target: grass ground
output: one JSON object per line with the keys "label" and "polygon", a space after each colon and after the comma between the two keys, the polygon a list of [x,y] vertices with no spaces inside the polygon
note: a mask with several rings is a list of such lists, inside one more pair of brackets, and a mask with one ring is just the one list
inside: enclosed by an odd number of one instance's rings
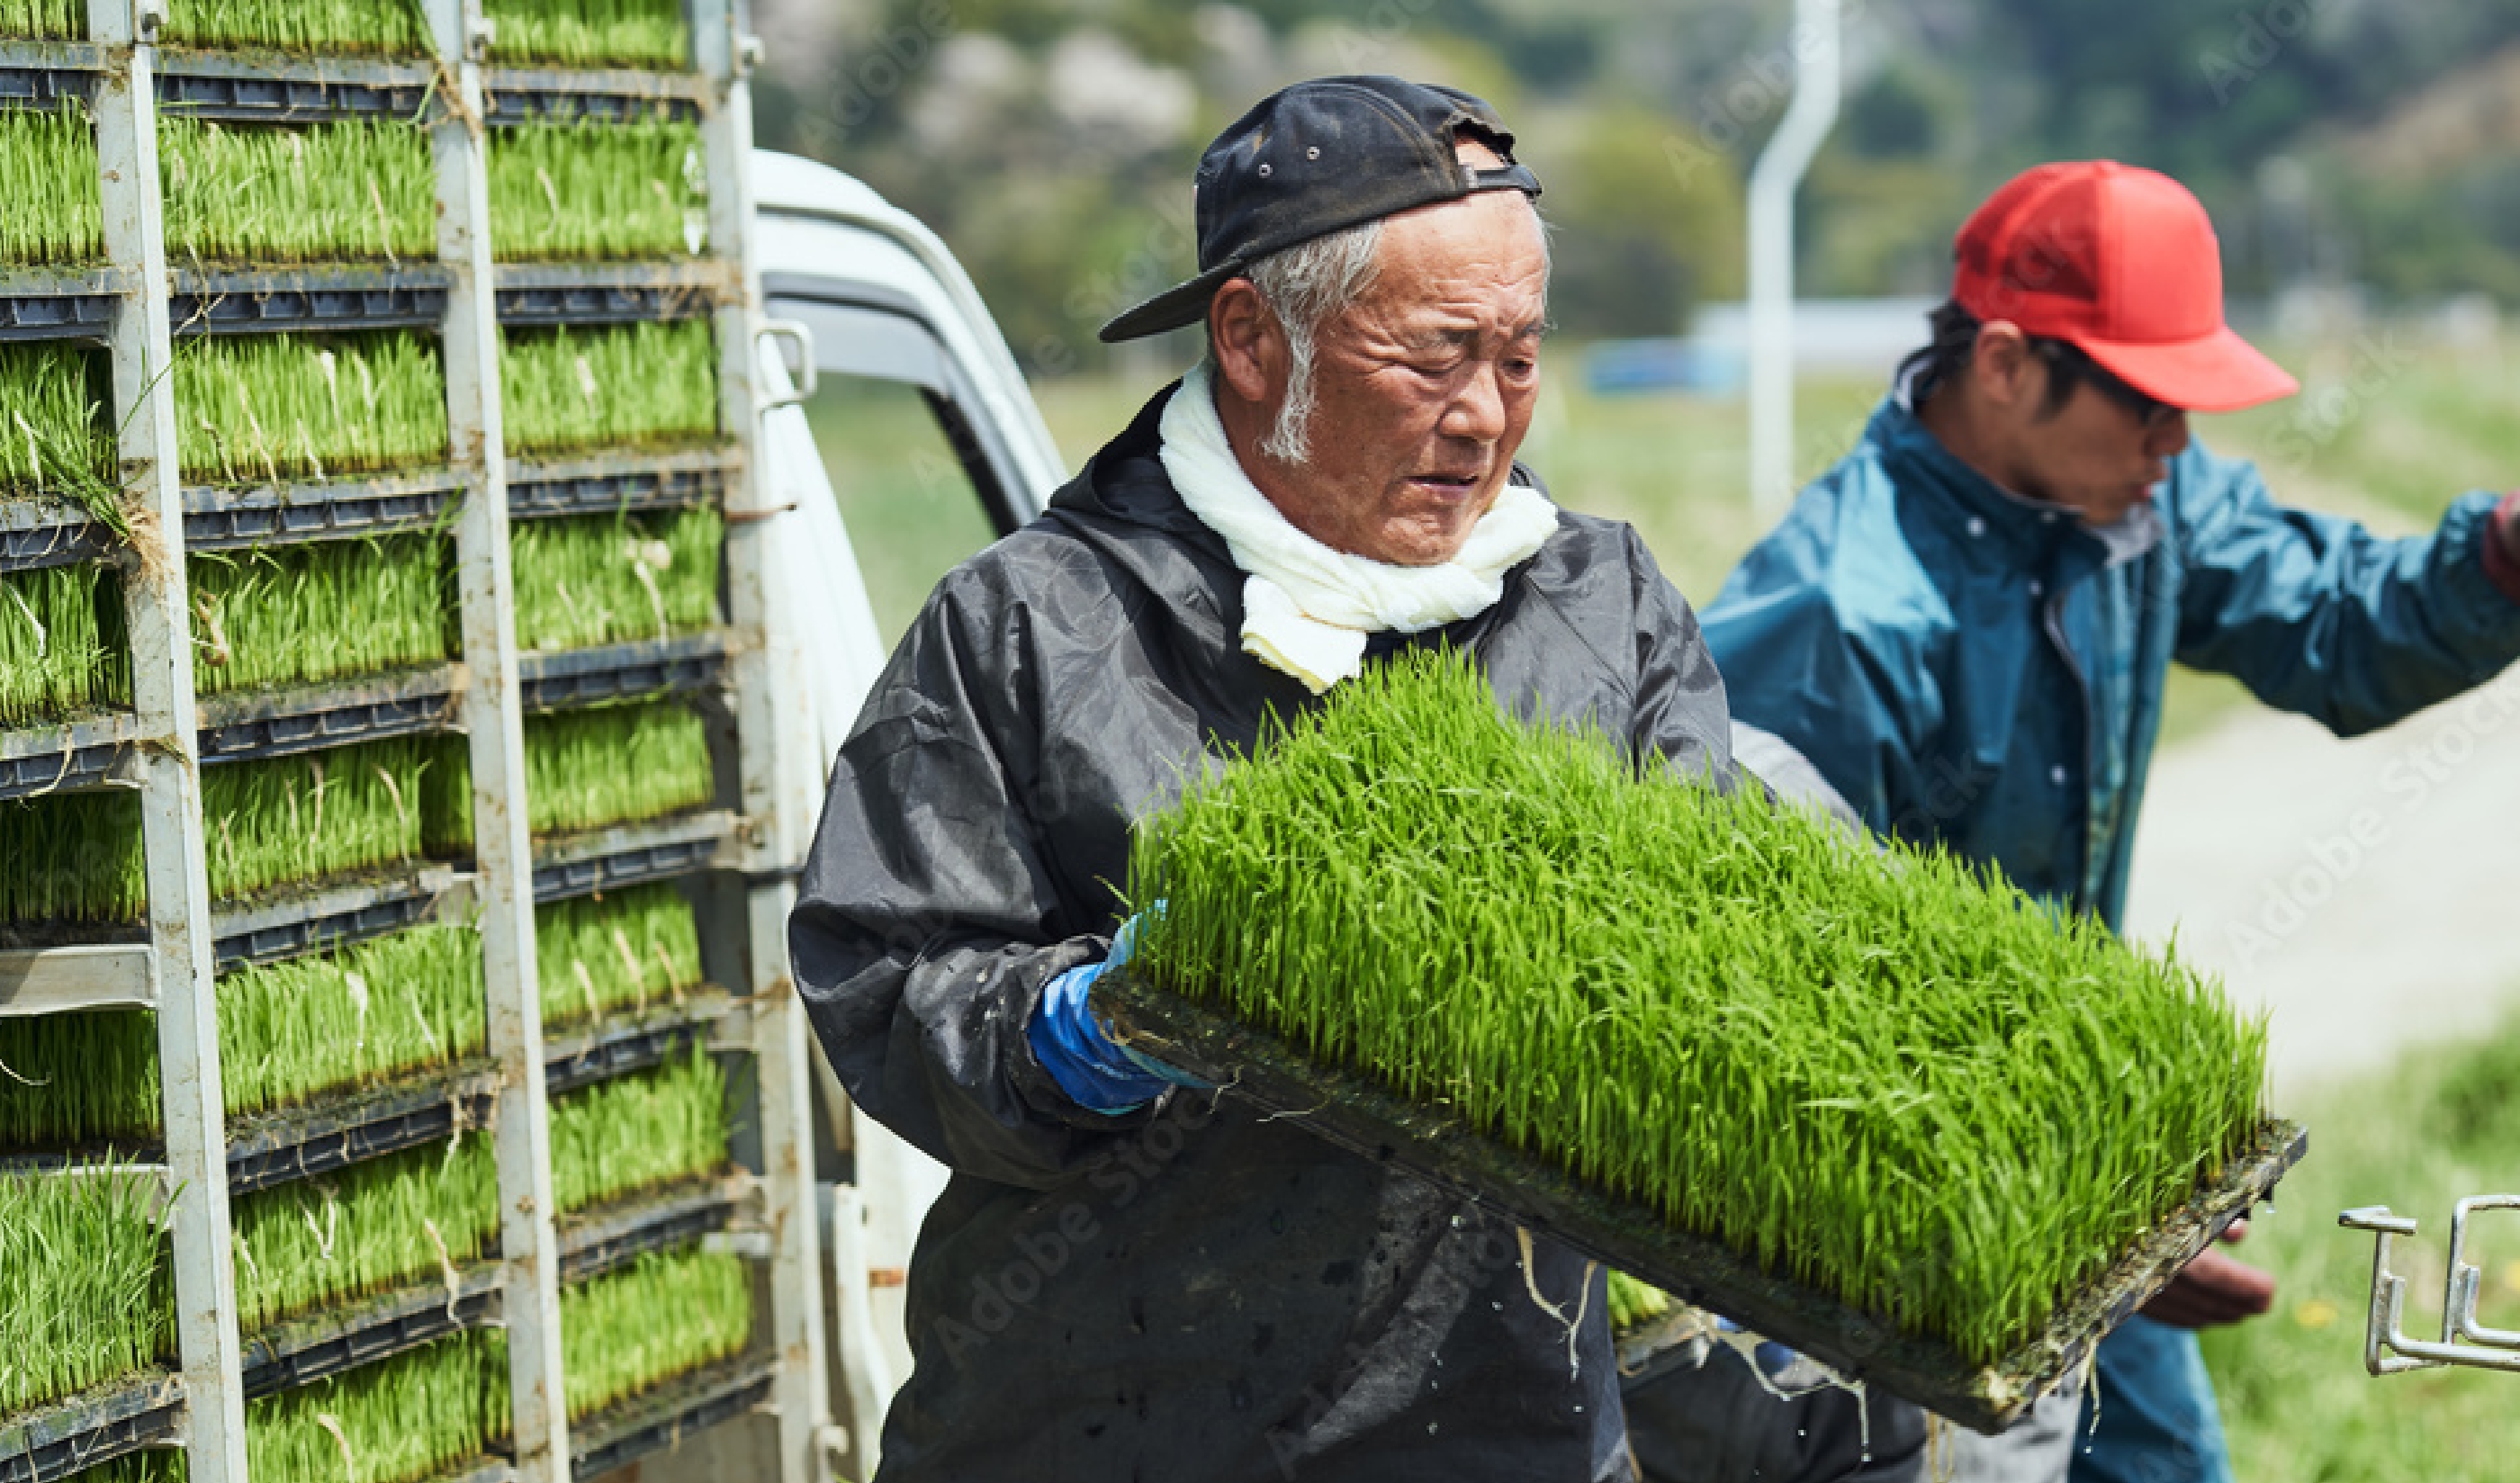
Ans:
{"label": "grass ground", "polygon": [[[2520,1189],[2520,1021],[2486,1041],[2411,1055],[2384,1075],[2336,1086],[2300,1109],[2313,1132],[2310,1157],[2279,1189],[2276,1213],[2261,1216],[2238,1255],[2273,1270],[2281,1283],[2276,1311],[2267,1319],[2209,1335],[2205,1347],[2221,1395],[2234,1461],[2241,1483],[2477,1483],[2507,1477],[2520,1451],[2520,1375],[2447,1370],[2374,1379],[2362,1371],[2360,1354],[2371,1273],[2371,1236],[2335,1226],[2340,1209],[2380,1203],[2422,1224],[2421,1238],[2398,1243],[2394,1259],[2410,1283],[2404,1328],[2412,1336],[2438,1338],[2448,1220],[2456,1198]],[[2477,1226],[2469,1256],[2486,1272],[2479,1316],[2490,1326],[2520,1325],[2520,1220]]]}

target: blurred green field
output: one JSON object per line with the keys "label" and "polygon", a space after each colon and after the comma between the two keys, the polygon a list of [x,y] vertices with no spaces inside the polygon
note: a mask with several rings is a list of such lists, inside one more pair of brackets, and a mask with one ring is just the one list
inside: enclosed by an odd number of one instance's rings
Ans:
{"label": "blurred green field", "polygon": [[[2205,1339],[2239,1480],[2249,1483],[2480,1483],[2520,1474],[2520,1375],[2454,1369],[2372,1378],[2362,1369],[2361,1354],[2371,1274],[2371,1236],[2334,1224],[2339,1210],[2377,1203],[2421,1222],[2422,1236],[2397,1242],[2392,1261],[2410,1283],[2404,1328],[2411,1337],[2438,1338],[2450,1211],[2460,1196],[2520,1191],[2520,1023],[2483,1041],[2412,1055],[2388,1074],[2334,1087],[2294,1110],[2312,1129],[2311,1155],[2278,1189],[2275,1213],[2262,1216],[2234,1254],[2274,1271],[2280,1282],[2276,1311],[2267,1319],[2212,1333]],[[2486,1270],[2480,1319],[2495,1326],[2520,1326],[2520,1218],[2489,1219],[2474,1230],[2469,1258]]]}

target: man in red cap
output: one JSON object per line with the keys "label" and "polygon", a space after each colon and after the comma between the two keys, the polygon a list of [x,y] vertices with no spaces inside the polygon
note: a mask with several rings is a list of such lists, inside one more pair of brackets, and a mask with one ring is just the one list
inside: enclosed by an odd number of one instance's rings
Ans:
{"label": "man in red cap", "polygon": [[[2042,165],[2002,187],[1959,233],[1955,290],[1853,453],[1803,492],[1788,518],[1745,558],[1703,621],[1738,720],[1776,734],[1802,751],[1875,830],[1995,865],[2034,895],[2121,923],[2132,844],[2172,661],[2237,677],[2263,699],[2352,735],[2381,728],[2490,680],[2520,656],[2520,497],[2465,496],[2429,537],[2385,541],[2344,519],[2276,506],[2253,465],[2217,458],[2190,438],[2189,413],[2234,411],[2294,393],[2296,382],[2224,324],[2218,239],[2194,196],[2163,175],[2105,161]],[[2077,1483],[2228,1483],[2222,1429],[2192,1330],[2266,1311],[2272,1281],[2219,1253],[2206,1256],[2100,1348],[2095,1430],[2051,1404],[2028,1430],[1972,1459],[1972,1475]]]}

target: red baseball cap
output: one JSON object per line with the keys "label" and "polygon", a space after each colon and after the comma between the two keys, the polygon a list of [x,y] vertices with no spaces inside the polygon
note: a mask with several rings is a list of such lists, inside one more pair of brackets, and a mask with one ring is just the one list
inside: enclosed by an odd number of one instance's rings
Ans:
{"label": "red baseball cap", "polygon": [[1955,299],[1981,321],[2007,319],[2028,334],[2067,340],[2136,389],[2177,408],[2207,413],[2239,410],[2295,394],[2299,382],[2228,328],[2225,321],[2219,242],[2204,207],[2185,187],[2160,173],[2104,160],[2039,165],[2005,184],[1973,214],[1958,236]]}

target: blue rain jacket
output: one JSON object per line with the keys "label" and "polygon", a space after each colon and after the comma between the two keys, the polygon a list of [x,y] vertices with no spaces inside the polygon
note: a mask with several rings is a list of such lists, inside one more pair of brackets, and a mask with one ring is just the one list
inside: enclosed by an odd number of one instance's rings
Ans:
{"label": "blue rain jacket", "polygon": [[2486,574],[2482,556],[2496,498],[2479,494],[2460,499],[2432,537],[2384,540],[2344,519],[2275,506],[2253,464],[2217,458],[2192,441],[2149,505],[2107,531],[2091,531],[2065,511],[2011,495],[1948,453],[1896,393],[1876,411],[1858,449],[1803,492],[1785,521],[1742,561],[1702,621],[1738,719],[1778,734],[1805,753],[1876,831],[1997,864],[2022,889],[2121,925],[2132,845],[2172,661],[2235,677],[2266,703],[2313,717],[2343,737],[2374,731],[2490,679],[2520,654],[2520,607]]}

